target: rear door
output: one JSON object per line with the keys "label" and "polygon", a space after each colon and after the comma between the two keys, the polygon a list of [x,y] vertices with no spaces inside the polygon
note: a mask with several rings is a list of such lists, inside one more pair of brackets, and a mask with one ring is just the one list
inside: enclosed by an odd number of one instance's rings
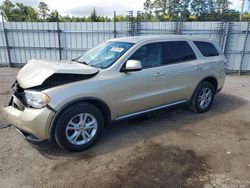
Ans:
{"label": "rear door", "polygon": [[191,47],[189,41],[168,41],[162,43],[162,61],[164,73],[165,77],[164,76],[165,98],[165,103],[182,102],[189,100],[191,97],[195,88],[201,79],[204,73],[200,69],[199,62],[195,53]]}

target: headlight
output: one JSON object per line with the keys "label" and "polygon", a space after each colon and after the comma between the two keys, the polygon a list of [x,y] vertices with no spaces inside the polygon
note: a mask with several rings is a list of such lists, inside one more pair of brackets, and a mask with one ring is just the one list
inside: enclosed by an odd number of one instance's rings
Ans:
{"label": "headlight", "polygon": [[47,105],[50,101],[50,98],[45,94],[40,92],[32,91],[25,91],[25,93],[26,103],[32,107],[37,108],[42,108]]}

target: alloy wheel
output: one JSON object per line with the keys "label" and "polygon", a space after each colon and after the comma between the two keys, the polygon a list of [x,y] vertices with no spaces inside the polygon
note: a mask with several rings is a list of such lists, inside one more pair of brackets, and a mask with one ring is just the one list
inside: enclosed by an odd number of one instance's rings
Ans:
{"label": "alloy wheel", "polygon": [[92,115],[88,113],[80,113],[73,117],[68,123],[65,131],[67,140],[71,143],[75,145],[82,145],[88,143],[95,135],[97,131],[97,122],[96,118]]}
{"label": "alloy wheel", "polygon": [[210,88],[206,87],[207,88],[202,89],[198,97],[198,103],[200,108],[203,109],[207,108],[210,104],[212,100],[212,90]]}

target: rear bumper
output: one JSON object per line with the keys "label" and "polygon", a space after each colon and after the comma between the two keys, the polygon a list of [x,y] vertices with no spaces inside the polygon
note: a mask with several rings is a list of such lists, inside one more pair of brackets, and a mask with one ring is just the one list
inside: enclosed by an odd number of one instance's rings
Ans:
{"label": "rear bumper", "polygon": [[26,139],[27,138],[33,138],[36,140],[45,140],[49,138],[49,129],[51,121],[55,113],[49,109],[45,107],[41,109],[25,108],[24,111],[21,111],[16,108],[12,106],[9,106],[5,107],[1,107],[1,110],[7,120],[10,124],[14,126],[22,132]]}

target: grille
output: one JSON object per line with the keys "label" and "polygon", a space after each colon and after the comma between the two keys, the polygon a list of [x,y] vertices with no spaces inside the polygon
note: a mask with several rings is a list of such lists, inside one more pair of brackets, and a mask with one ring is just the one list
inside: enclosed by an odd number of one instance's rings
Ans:
{"label": "grille", "polygon": [[18,109],[19,110],[23,111],[25,108],[25,106],[27,106],[25,98],[24,89],[20,87],[20,86],[17,81],[12,85],[11,91],[12,95],[11,100],[9,104],[10,105]]}

